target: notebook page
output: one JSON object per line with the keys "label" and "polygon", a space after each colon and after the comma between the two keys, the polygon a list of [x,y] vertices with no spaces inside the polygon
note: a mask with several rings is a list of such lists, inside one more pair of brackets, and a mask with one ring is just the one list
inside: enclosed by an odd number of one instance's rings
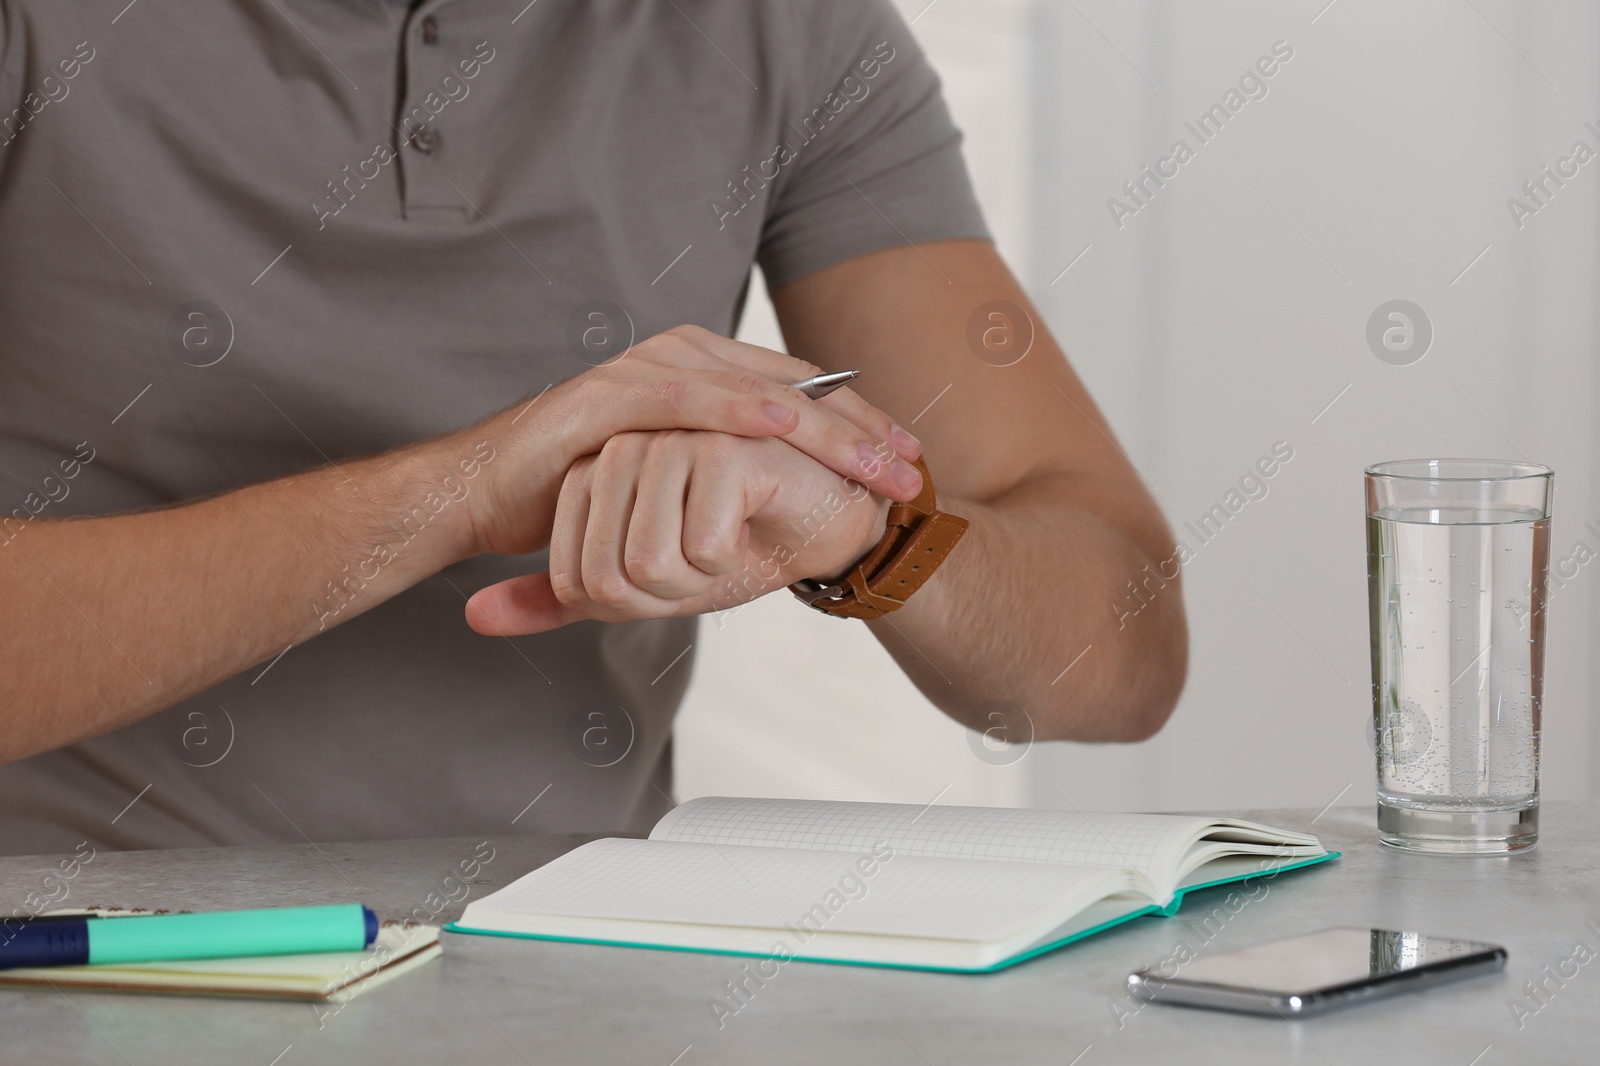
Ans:
{"label": "notebook page", "polygon": [[[1031,926],[1049,927],[1105,896],[1128,888],[1130,877],[1125,872],[1034,864],[980,863],[892,854],[881,848],[877,855],[808,850],[611,838],[585,844],[495,893],[469,904],[459,924],[469,928],[496,928],[497,915],[578,917],[626,921],[768,928],[791,937],[803,930],[990,942],[1001,940]],[[610,934],[626,939],[625,927]]]}
{"label": "notebook page", "polygon": [[705,797],[684,803],[667,814],[652,830],[650,839],[828,851],[868,851],[881,840],[903,855],[1136,869],[1154,884],[1168,884],[1184,849],[1212,823],[1206,818],[1145,814],[1083,813],[1051,810],[717,797]]}

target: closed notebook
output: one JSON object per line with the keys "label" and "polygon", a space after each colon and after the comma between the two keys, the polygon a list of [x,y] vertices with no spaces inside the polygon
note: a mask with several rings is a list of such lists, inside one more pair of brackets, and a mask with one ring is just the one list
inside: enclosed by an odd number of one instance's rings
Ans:
{"label": "closed notebook", "polygon": [[603,839],[584,845],[466,907],[450,931],[970,973],[997,970],[1144,914],[1176,912],[1186,891],[1227,882],[1272,878],[1281,872],[1335,858],[1313,836],[1229,818],[713,797],[686,802],[658,822],[647,839]]}
{"label": "closed notebook", "polygon": [[[390,921],[381,924],[377,938],[365,950],[287,955],[0,970],[0,986],[26,986],[150,993],[168,993],[342,1003],[362,992],[419,966],[441,953],[438,926]],[[91,911],[58,911],[53,914],[95,913],[112,922],[118,916],[145,912],[97,908]]]}

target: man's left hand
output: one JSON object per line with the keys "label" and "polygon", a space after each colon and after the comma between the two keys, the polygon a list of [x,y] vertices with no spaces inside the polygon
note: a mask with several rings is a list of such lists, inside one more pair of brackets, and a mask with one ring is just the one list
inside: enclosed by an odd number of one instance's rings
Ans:
{"label": "man's left hand", "polygon": [[515,578],[478,591],[467,604],[467,619],[474,630],[491,636],[542,632],[585,618],[609,622],[699,614],[736,606],[799,579],[840,573],[869,551],[883,534],[889,501],[840,476],[779,438],[756,438],[692,431],[629,432],[612,437],[598,454],[574,462],[562,485],[551,540],[548,572]]}

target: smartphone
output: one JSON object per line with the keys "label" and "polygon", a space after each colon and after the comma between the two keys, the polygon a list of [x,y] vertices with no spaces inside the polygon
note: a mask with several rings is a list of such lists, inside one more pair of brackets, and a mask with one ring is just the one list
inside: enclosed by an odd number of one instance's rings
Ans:
{"label": "smartphone", "polygon": [[1418,933],[1364,928],[1330,928],[1309,934],[1198,958],[1177,967],[1144,968],[1127,977],[1129,991],[1143,1000],[1290,1018],[1298,1017],[1481,974],[1501,972],[1508,956],[1505,948],[1487,943]]}

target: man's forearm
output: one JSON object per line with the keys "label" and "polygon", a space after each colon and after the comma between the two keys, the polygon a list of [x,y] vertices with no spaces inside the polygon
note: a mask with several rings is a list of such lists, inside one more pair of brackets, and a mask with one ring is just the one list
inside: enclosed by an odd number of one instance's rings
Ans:
{"label": "man's forearm", "polygon": [[[1141,740],[1160,728],[1182,688],[1186,665],[1186,632],[1175,560],[1152,558],[1125,533],[1078,501],[1070,475],[1048,475],[1025,481],[990,503],[980,504],[940,496],[940,508],[969,518],[969,532],[936,574],[900,611],[868,624],[922,691],[945,711],[969,726],[986,730],[998,720],[985,717],[998,704],[1014,705],[1026,712],[1038,739]],[[1007,730],[1019,727],[1007,717]]]}
{"label": "man's forearm", "polygon": [[[1171,535],[1159,510],[1093,399],[991,243],[956,240],[887,249],[836,264],[774,290],[773,299],[792,351],[828,368],[859,368],[862,396],[897,416],[922,439],[942,507],[971,519],[967,538],[903,609],[870,625],[921,689],[956,719],[985,730],[996,724],[983,704],[1007,703],[1026,711],[1041,738],[1138,739],[1156,730],[1170,712],[1182,685],[1188,650]],[[1149,605],[1128,601],[1130,580]]]}
{"label": "man's forearm", "polygon": [[[751,437],[779,436],[834,472],[908,499],[915,487],[896,489],[895,463],[862,461],[863,450],[890,434],[890,417],[865,404],[813,403],[782,384],[815,371],[793,359],[685,326],[642,341],[623,359],[604,364],[453,435],[198,502],[146,513],[30,523],[0,546],[0,761],[12,760],[111,730],[175,703],[370,609],[443,567],[476,553],[525,554],[548,547],[558,496],[572,465],[623,433],[692,429]],[[504,632],[477,617],[479,631]]]}
{"label": "man's forearm", "polygon": [[494,462],[493,445],[456,437],[254,486],[196,503],[135,514],[32,523],[0,549],[0,761],[8,761],[109,731],[177,702],[375,606],[471,551],[466,496],[477,490],[485,464]]}

